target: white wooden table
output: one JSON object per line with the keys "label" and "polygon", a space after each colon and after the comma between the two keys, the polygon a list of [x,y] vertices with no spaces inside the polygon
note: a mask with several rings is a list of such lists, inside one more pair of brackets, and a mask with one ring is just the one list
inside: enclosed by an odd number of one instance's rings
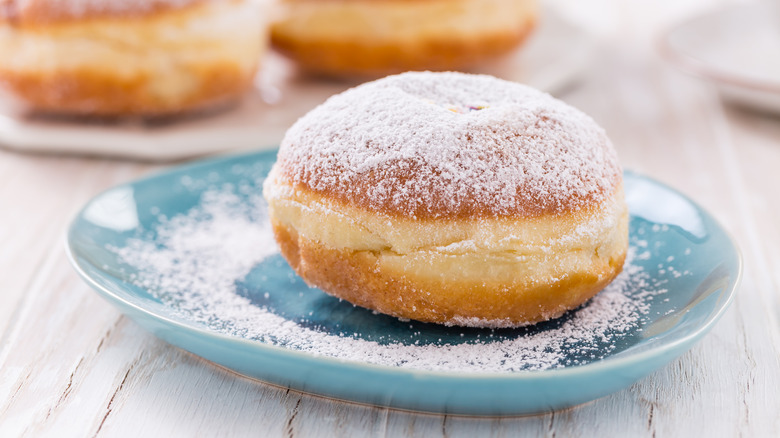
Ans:
{"label": "white wooden table", "polygon": [[411,413],[339,402],[271,386],[240,377],[158,340],[121,315],[80,280],[69,265],[64,252],[64,233],[68,222],[83,203],[105,188],[134,178],[163,166],[94,158],[18,154],[0,150],[0,437],[31,436],[402,436],[437,437],[516,436],[723,436],[780,437],[780,196],[780,118],[759,115],[723,105],[711,89],[663,64],[652,49],[652,39],[662,27],[692,12],[724,2],[687,1],[582,1],[555,1],[605,42],[580,84],[559,96],[590,114],[608,130],[626,168],[637,170],[678,188],[709,210],[737,239],[745,260],[745,274],[735,302],[711,333],[687,354],[629,388],[581,407],[539,416],[519,418],[469,418]]}

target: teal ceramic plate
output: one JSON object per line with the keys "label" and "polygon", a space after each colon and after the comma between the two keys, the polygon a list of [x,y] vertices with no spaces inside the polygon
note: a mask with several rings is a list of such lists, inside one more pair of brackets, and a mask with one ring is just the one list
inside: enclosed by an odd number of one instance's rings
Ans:
{"label": "teal ceramic plate", "polygon": [[[136,322],[165,341],[246,376],[303,391],[344,400],[419,411],[472,415],[517,415],[543,412],[577,405],[623,389],[685,352],[712,327],[734,297],[742,265],[735,244],[708,213],[674,190],[639,174],[625,173],[625,188],[631,214],[630,233],[632,260],[619,281],[624,289],[601,292],[593,301],[555,321],[524,329],[510,330],[459,329],[399,320],[348,305],[302,283],[275,251],[272,245],[246,243],[263,234],[264,204],[258,195],[262,181],[275,159],[274,151],[210,160],[178,168],[112,189],[90,201],[73,221],[68,234],[68,251],[74,266],[87,283]],[[589,328],[611,318],[615,326]],[[233,259],[246,264],[243,271],[228,263]],[[196,233],[185,239],[175,236],[181,230]],[[208,250],[209,239],[220,244]]]}

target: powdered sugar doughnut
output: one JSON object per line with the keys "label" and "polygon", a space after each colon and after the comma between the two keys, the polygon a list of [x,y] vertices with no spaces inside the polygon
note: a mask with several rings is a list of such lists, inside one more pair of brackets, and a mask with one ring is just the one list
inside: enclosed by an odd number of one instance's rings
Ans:
{"label": "powdered sugar doughnut", "polygon": [[260,58],[267,44],[265,0],[0,0],[0,86],[33,109],[53,113],[118,116],[129,115],[156,116],[204,108],[234,100],[251,87]]}
{"label": "powdered sugar doughnut", "polygon": [[582,304],[604,287],[621,271],[628,245],[628,216],[622,188],[622,172],[612,145],[601,128],[585,114],[553,98],[528,87],[487,76],[430,72],[401,74],[368,83],[335,96],[299,120],[287,133],[264,189],[275,234],[283,255],[307,282],[355,304],[400,317],[452,325],[499,327],[519,326],[553,318]]}
{"label": "powdered sugar doughnut", "polygon": [[377,76],[411,70],[455,70],[472,67],[485,60],[511,51],[524,41],[535,25],[537,17],[537,5],[535,0],[283,0],[289,14],[272,26],[271,35],[274,46],[292,58],[306,71],[333,76]]}

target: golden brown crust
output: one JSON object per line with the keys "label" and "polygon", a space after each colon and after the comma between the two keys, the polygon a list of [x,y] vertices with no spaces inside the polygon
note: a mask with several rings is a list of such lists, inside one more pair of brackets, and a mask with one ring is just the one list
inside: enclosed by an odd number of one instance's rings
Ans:
{"label": "golden brown crust", "polygon": [[492,33],[488,30],[478,38],[421,39],[404,43],[390,43],[374,42],[369,39],[301,41],[296,36],[278,31],[272,32],[272,44],[283,53],[295,60],[304,71],[327,76],[369,76],[373,77],[411,70],[430,70],[435,71],[458,70],[474,66],[480,62],[509,52],[522,43],[534,28],[536,19],[529,17],[526,27],[515,29],[511,32]]}
{"label": "golden brown crust", "polygon": [[44,25],[110,17],[115,18],[135,18],[152,15],[171,10],[188,8],[207,1],[221,1],[219,0],[145,0],[141,1],[125,0],[106,0],[100,1],[78,0],[0,0],[0,22],[4,21],[16,25]]}
{"label": "golden brown crust", "polygon": [[428,322],[458,325],[477,325],[510,327],[530,324],[557,317],[581,305],[602,289],[620,273],[626,256],[625,248],[614,254],[605,256],[591,268],[573,272],[557,281],[544,282],[532,277],[519,277],[510,282],[492,279],[487,275],[483,278],[453,280],[449,278],[432,276],[425,278],[404,272],[395,272],[384,263],[378,252],[330,248],[299,235],[295,230],[280,223],[273,223],[273,229],[283,255],[297,273],[309,283],[351,303],[394,316]]}
{"label": "golden brown crust", "polygon": [[252,77],[233,64],[211,65],[196,72],[197,77],[189,77],[199,84],[190,92],[173,99],[162,97],[150,91],[156,78],[145,76],[121,77],[110,72],[97,70],[93,71],[61,72],[50,75],[38,74],[21,74],[0,70],[0,85],[20,98],[27,106],[46,113],[109,116],[141,115],[146,116],[166,115],[218,106],[237,98],[252,85]]}

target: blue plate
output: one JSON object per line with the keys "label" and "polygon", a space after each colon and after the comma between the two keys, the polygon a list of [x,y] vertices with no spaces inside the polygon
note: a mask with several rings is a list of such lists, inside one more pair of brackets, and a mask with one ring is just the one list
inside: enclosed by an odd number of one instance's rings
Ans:
{"label": "blue plate", "polygon": [[[68,249],[72,264],[87,283],[136,322],[165,341],[247,376],[302,391],[345,400],[418,411],[471,415],[512,415],[538,413],[577,405],[625,388],[685,352],[713,326],[732,300],[741,274],[741,259],[732,240],[708,213],[679,193],[647,177],[626,172],[625,188],[631,214],[630,231],[632,245],[640,244],[643,254],[632,262],[643,269],[649,282],[668,290],[658,299],[646,301],[649,307],[636,326],[596,354],[582,355],[578,348],[555,369],[500,372],[440,370],[432,371],[326,357],[305,352],[295,344],[228,334],[217,325],[186,317],[137,281],[138,272],[117,255],[119,250],[139,240],[154,244],[159,237],[154,231],[161,221],[187,213],[201,202],[203,193],[216,187],[235,187],[239,202],[255,202],[261,181],[275,160],[275,151],[201,161],[114,188],[96,197],[79,213],[69,228]],[[256,306],[271,310],[286,321],[337,336],[345,336],[382,343],[407,343],[411,331],[415,342],[439,345],[473,342],[487,332],[402,321],[356,308],[305,286],[276,254],[259,264],[235,286]],[[560,320],[526,329],[492,331],[494,342],[556,329]],[[661,269],[676,257],[676,270]]]}

